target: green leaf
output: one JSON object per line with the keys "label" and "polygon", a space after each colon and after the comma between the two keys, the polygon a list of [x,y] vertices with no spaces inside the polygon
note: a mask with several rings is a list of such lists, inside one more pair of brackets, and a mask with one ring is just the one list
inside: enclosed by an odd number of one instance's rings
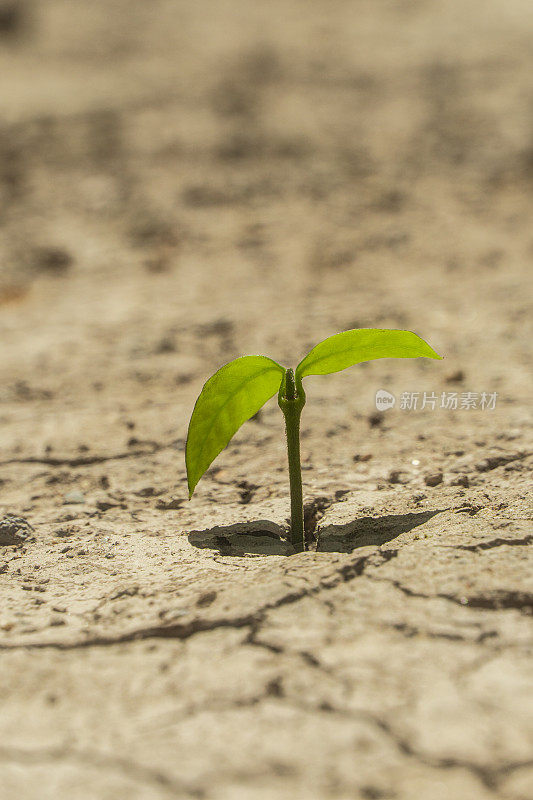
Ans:
{"label": "green leaf", "polygon": [[381,358],[404,358],[427,357],[435,359],[441,358],[425,341],[412,332],[400,330],[378,329],[357,329],[347,331],[331,336],[315,346],[296,368],[296,375],[301,378],[311,375],[318,375],[338,372],[358,363]]}
{"label": "green leaf", "polygon": [[186,447],[186,464],[190,498],[198,482],[215,458],[227,445],[240,426],[257,412],[279,389],[285,370],[281,365],[266,356],[245,356],[236,359],[219,369],[205,384],[196,402],[189,425]]}

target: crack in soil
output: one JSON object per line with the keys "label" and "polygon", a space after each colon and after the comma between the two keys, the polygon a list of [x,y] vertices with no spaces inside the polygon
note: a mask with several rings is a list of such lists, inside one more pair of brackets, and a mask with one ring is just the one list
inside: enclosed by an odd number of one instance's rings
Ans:
{"label": "crack in soil", "polygon": [[237,487],[239,490],[239,504],[245,505],[250,503],[254,497],[257,491],[260,487],[245,480],[238,482]]}
{"label": "crack in soil", "polygon": [[261,693],[247,697],[222,699],[210,699],[208,703],[192,704],[186,707],[174,710],[165,714],[158,715],[150,726],[144,726],[143,731],[149,730],[153,725],[158,731],[163,727],[174,726],[201,714],[215,714],[235,711],[257,707],[264,701],[273,698],[285,697],[285,693],[282,687],[282,676],[276,676],[268,681]]}
{"label": "crack in soil", "polygon": [[380,623],[380,627],[399,632],[406,638],[413,638],[418,636],[432,639],[454,641],[470,644],[482,644],[488,639],[498,638],[498,633],[495,631],[480,632],[476,637],[472,638],[467,637],[459,633],[453,633],[441,632],[430,630],[425,630],[416,626],[405,623]]}
{"label": "crack in soil", "polygon": [[185,795],[201,800],[207,796],[204,789],[183,783],[157,769],[142,765],[121,757],[108,755],[89,750],[79,751],[67,748],[27,749],[1,746],[0,751],[0,761],[6,763],[10,762],[27,766],[45,764],[66,760],[99,770],[106,769],[121,773],[127,779],[150,785],[177,797]]}
{"label": "crack in soil", "polygon": [[317,542],[316,531],[320,520],[328,509],[338,501],[338,498],[332,498],[324,496],[320,496],[309,502],[304,505],[304,525],[305,541],[308,549]]}
{"label": "crack in soil", "polygon": [[[373,715],[363,712],[362,716],[365,717],[390,738],[400,752],[424,765],[437,769],[465,769],[476,777],[487,788],[493,791],[497,789],[500,781],[506,776],[516,770],[533,765],[533,759],[519,762],[509,762],[496,767],[478,764],[474,762],[453,757],[444,757],[432,756],[422,752],[414,747],[407,738],[402,736],[386,721]],[[345,713],[334,709],[335,713]]]}
{"label": "crack in soil", "polygon": [[497,590],[491,595],[458,596],[442,593],[430,595],[413,590],[403,584],[399,581],[385,578],[374,578],[378,581],[387,582],[407,596],[426,600],[443,599],[466,608],[476,608],[497,611],[511,609],[515,609],[526,615],[533,615],[533,594],[528,592]]}
{"label": "crack in soil", "polygon": [[[266,700],[273,702],[279,701],[303,713],[314,715],[327,714],[360,723],[366,723],[379,730],[403,756],[414,760],[424,766],[438,770],[462,769],[467,771],[480,781],[489,791],[496,791],[502,779],[514,771],[533,765],[533,759],[506,763],[495,766],[480,764],[469,760],[448,756],[432,756],[416,748],[407,737],[403,736],[385,719],[363,709],[338,708],[327,701],[322,702],[317,705],[308,705],[287,694],[282,684],[282,680],[280,676],[270,680],[261,693],[248,698],[242,698],[192,707],[178,715],[172,714],[166,724],[172,725],[197,714],[208,712],[227,712],[256,707]],[[316,659],[312,656],[312,666],[324,669]],[[157,719],[158,728],[165,724],[165,720]],[[296,655],[305,655],[303,651]]]}
{"label": "crack in soil", "polygon": [[405,737],[399,734],[388,721],[364,710],[339,709],[328,703],[322,703],[318,706],[309,706],[294,701],[290,698],[285,698],[290,704],[304,712],[316,714],[321,712],[338,716],[360,722],[367,722],[379,729],[394,745],[401,754],[413,759],[425,766],[438,770],[463,769],[471,773],[488,789],[492,791],[496,791],[501,780],[514,771],[533,766],[533,759],[506,763],[498,766],[483,765],[469,760],[454,757],[438,756],[432,756],[419,750]]}
{"label": "crack in soil", "polygon": [[533,535],[529,535],[519,539],[511,539],[497,538],[493,540],[471,545],[460,545],[454,546],[454,549],[460,549],[474,552],[491,549],[502,546],[526,546],[533,542]]}
{"label": "crack in soil", "polygon": [[299,658],[309,667],[316,670],[349,688],[345,680],[335,672],[335,670],[321,663],[319,659],[312,653],[306,650],[298,650],[292,651],[284,646],[272,643],[257,637],[261,630],[261,625],[258,624],[251,629],[247,637],[242,643],[243,645],[257,647],[265,650],[275,655],[281,655]]}
{"label": "crack in soil", "polygon": [[103,463],[108,461],[125,459],[127,458],[151,455],[162,450],[171,448],[179,444],[183,444],[183,439],[175,439],[168,443],[155,443],[148,449],[131,450],[107,455],[91,455],[68,458],[50,457],[36,457],[16,458],[0,461],[0,466],[12,464],[41,464],[51,466],[64,466],[77,467]]}
{"label": "crack in soil", "polygon": [[24,644],[0,644],[0,650],[29,649],[40,649],[51,648],[64,651],[93,647],[114,645],[158,638],[167,639],[187,640],[198,633],[208,632],[223,628],[253,628],[262,625],[268,612],[298,602],[306,597],[314,596],[323,591],[327,591],[362,575],[367,565],[378,567],[397,556],[397,550],[385,550],[358,557],[349,563],[338,568],[328,577],[320,579],[319,583],[290,592],[278,599],[250,613],[230,618],[221,618],[208,620],[199,618],[186,623],[179,623],[155,626],[136,630],[117,636],[98,636],[82,641],[70,643],[66,642],[36,642]]}
{"label": "crack in soil", "polygon": [[469,607],[496,611],[510,609],[515,609],[526,615],[533,615],[533,593],[517,591],[508,591],[500,590],[489,596],[479,595],[466,598]]}

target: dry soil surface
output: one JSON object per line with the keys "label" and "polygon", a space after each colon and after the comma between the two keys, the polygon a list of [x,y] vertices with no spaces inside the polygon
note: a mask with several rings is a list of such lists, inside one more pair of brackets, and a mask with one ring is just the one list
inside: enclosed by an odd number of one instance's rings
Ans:
{"label": "dry soil surface", "polygon": [[[530,0],[311,0],[229,1],[54,0],[20,3],[0,1],[0,437],[0,783],[2,800],[157,800],[171,797],[216,800],[527,800],[533,797],[532,562],[527,496],[530,472],[531,268],[533,257],[533,8]],[[377,361],[331,377],[308,379],[302,441],[309,551],[295,556],[285,541],[288,495],[281,413],[273,401],[240,431],[187,502],[183,453],[188,417],[204,380],[221,364],[243,353],[265,353],[290,366],[325,336],[352,327],[399,327],[418,331],[446,360]],[[396,395],[396,408],[378,414],[373,397],[379,388]],[[401,408],[402,393],[419,393],[417,409]]]}

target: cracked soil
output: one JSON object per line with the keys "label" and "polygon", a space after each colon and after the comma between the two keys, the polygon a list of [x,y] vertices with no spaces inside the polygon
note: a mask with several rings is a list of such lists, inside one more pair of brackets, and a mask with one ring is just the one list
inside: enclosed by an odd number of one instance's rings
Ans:
{"label": "cracked soil", "polygon": [[[0,797],[4,800],[286,800],[533,800],[533,590],[531,504],[531,266],[533,259],[533,8],[523,0],[393,0],[272,0],[268,5],[241,0],[0,2],[0,327]],[[262,353],[293,366],[311,346],[336,331],[356,327],[395,327],[415,330],[445,356],[445,361],[378,361],[307,382],[301,446],[309,552],[293,555],[285,538],[289,506],[282,416],[274,400],[242,428],[187,501],[183,451],[189,414],[203,382],[218,366],[243,353]],[[460,408],[467,392],[498,394],[495,409]],[[380,388],[395,394],[396,408],[378,413],[373,399]],[[420,393],[416,411],[399,408],[402,392]],[[456,392],[459,408],[441,408],[441,397]],[[436,408],[421,408],[423,393],[437,396]]]}

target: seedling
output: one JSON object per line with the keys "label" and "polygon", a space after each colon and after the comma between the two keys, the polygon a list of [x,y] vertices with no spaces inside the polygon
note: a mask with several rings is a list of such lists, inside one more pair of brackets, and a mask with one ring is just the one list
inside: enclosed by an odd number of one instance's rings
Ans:
{"label": "seedling", "polygon": [[190,499],[200,479],[220,452],[224,449],[241,425],[259,411],[266,402],[278,392],[278,403],[285,418],[291,503],[291,541],[296,551],[305,550],[303,500],[300,455],[300,417],[307,398],[301,380],[308,376],[335,373],[358,363],[383,358],[407,358],[426,357],[436,359],[442,358],[422,339],[410,331],[381,329],[355,329],[333,335],[315,346],[294,370],[283,366],[268,357],[255,355],[239,357],[219,369],[205,384],[196,402],[189,425],[186,447],[186,464]]}

